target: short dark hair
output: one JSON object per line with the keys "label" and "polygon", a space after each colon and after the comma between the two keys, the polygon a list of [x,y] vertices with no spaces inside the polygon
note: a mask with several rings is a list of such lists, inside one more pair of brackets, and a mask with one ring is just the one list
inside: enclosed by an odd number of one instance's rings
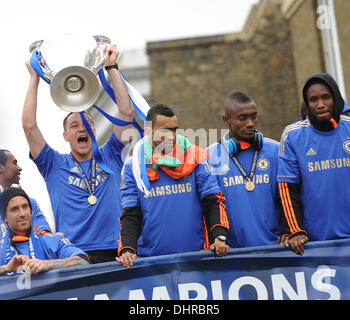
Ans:
{"label": "short dark hair", "polygon": [[7,162],[8,156],[6,154],[7,151],[8,153],[11,152],[5,149],[0,149],[0,165],[6,165],[6,160]]}
{"label": "short dark hair", "polygon": [[153,106],[149,109],[149,110],[146,117],[146,121],[149,121],[154,122],[157,115],[161,115],[167,117],[171,117],[175,116],[175,114],[171,108],[167,105],[163,104],[157,104]]}
{"label": "short dark hair", "polygon": [[229,106],[234,102],[241,104],[254,103],[255,103],[253,99],[251,98],[246,94],[242,92],[238,91],[232,93],[227,96],[224,102],[224,106],[225,114],[227,114]]}
{"label": "short dark hair", "polygon": [[[63,127],[66,132],[66,126],[68,118],[74,113],[79,113],[77,112],[70,112],[70,114],[69,112],[65,118],[64,117],[63,123]],[[82,112],[89,117],[94,124],[94,122],[92,116],[87,112],[85,111]]]}
{"label": "short dark hair", "polygon": [[228,95],[225,101],[234,101],[243,104],[253,102],[253,100],[246,94],[242,92],[236,91],[238,92],[234,92]]}

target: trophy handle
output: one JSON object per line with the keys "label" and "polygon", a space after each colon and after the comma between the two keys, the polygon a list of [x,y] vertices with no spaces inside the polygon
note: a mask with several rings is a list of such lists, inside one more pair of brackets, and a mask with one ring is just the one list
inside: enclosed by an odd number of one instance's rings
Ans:
{"label": "trophy handle", "polygon": [[[51,82],[55,75],[55,74],[49,67],[44,58],[44,65],[41,64],[40,61],[38,61],[37,66],[37,68],[40,68],[45,78]],[[30,55],[34,55],[33,54],[35,51],[40,52],[41,46],[44,40],[39,40],[37,41],[36,41],[31,44],[29,49]]]}
{"label": "trophy handle", "polygon": [[97,74],[104,65],[105,61],[109,54],[110,53],[106,53],[106,54],[102,59],[101,61],[94,63],[96,64],[89,69],[92,71],[96,76]]}
{"label": "trophy handle", "polygon": [[55,73],[50,69],[46,63],[46,61],[43,67],[42,65],[41,68],[43,72],[45,77],[51,81],[52,81],[55,75]]}
{"label": "trophy handle", "polygon": [[[94,38],[96,42],[98,47],[101,48],[101,46],[107,45],[111,43],[110,37],[109,39],[108,37],[101,35],[96,35],[92,37]],[[101,61],[94,63],[96,64],[89,69],[96,74],[97,76],[97,74],[103,66],[107,57],[108,57],[108,52],[102,59]]]}

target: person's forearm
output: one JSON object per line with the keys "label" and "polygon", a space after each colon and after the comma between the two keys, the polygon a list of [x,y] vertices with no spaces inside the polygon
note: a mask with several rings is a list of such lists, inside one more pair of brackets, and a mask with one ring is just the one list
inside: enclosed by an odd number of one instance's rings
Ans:
{"label": "person's forearm", "polygon": [[7,266],[5,265],[1,265],[0,268],[0,275],[2,275],[8,273],[7,268]]}
{"label": "person's forearm", "polygon": [[125,121],[132,121],[135,114],[135,111],[131,102],[126,85],[121,75],[117,69],[110,69],[108,72],[111,82],[118,107],[118,118]]}
{"label": "person's forearm", "polygon": [[37,96],[40,77],[31,76],[27,92],[24,103],[22,115],[22,126],[29,146],[31,155],[35,158],[39,155],[41,151],[45,146],[46,142],[41,132],[38,127],[37,122]]}
{"label": "person's forearm", "polygon": [[22,116],[22,124],[25,131],[31,130],[33,127],[37,126],[36,116],[37,108],[37,98],[39,82],[39,77],[31,77],[30,80],[27,92],[24,103],[23,111]]}
{"label": "person's forearm", "polygon": [[282,229],[282,234],[285,234],[289,236],[296,234],[302,233],[306,234],[306,232],[303,228],[303,207],[300,192],[300,187],[298,184],[294,184],[285,182],[279,182],[279,190],[283,211],[282,217],[281,221],[283,230]]}
{"label": "person's forearm", "polygon": [[208,245],[213,243],[218,235],[222,235],[227,236],[227,231],[229,230],[229,226],[227,218],[225,203],[225,199],[222,193],[219,193],[210,195],[202,199],[202,202],[204,209],[203,213],[204,217],[204,227],[206,231],[208,239],[208,243],[204,245],[204,249]]}
{"label": "person's forearm", "polygon": [[56,269],[65,268],[69,267],[82,265],[89,264],[89,262],[78,256],[75,256],[63,259],[46,260],[45,263],[47,267],[47,270],[51,270]]}
{"label": "person's forearm", "polygon": [[227,230],[229,229],[229,225],[227,217],[225,202],[225,198],[221,192],[219,193],[213,194],[203,198],[202,202],[204,207],[204,214],[208,229],[211,232],[214,228],[219,227]]}
{"label": "person's forearm", "polygon": [[138,206],[134,207],[130,207],[123,210],[123,214],[120,219],[121,230],[120,233],[120,243],[118,251],[118,256],[123,252],[124,248],[130,250],[136,254],[137,242],[142,230],[142,221],[143,217],[141,212],[141,208]]}

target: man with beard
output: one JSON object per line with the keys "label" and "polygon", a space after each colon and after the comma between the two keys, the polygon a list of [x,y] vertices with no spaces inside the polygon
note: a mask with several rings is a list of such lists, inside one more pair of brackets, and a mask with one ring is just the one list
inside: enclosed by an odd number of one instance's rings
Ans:
{"label": "man with beard", "polygon": [[36,274],[42,271],[80,265],[89,263],[89,257],[81,250],[69,243],[58,235],[36,235],[31,227],[32,221],[32,211],[30,199],[26,193],[20,188],[11,187],[3,192],[0,196],[0,216],[6,224],[7,231],[0,243],[0,275],[9,275],[17,271],[17,267],[24,266],[32,274]]}

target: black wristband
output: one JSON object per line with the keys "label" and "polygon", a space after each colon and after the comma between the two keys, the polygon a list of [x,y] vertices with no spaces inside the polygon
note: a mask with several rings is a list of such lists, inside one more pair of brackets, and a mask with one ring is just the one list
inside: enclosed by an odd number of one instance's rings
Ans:
{"label": "black wristband", "polygon": [[107,70],[107,71],[111,69],[117,69],[118,71],[119,68],[117,63],[116,63],[113,65],[105,66],[105,70]]}

